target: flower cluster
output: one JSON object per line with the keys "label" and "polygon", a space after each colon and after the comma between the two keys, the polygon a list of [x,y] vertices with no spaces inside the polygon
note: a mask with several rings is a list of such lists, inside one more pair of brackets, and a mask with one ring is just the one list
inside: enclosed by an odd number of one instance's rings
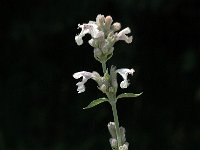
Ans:
{"label": "flower cluster", "polygon": [[111,122],[108,124],[108,128],[111,135],[110,142],[112,149],[119,150],[128,150],[128,142],[126,142],[125,134],[125,130],[123,127],[119,127],[119,123],[118,119],[116,106],[117,100],[121,98],[132,97],[136,97],[142,94],[127,93],[123,93],[117,96],[116,94],[118,89],[117,73],[124,79],[120,83],[120,88],[127,88],[129,85],[128,74],[133,75],[135,69],[131,69],[125,68],[117,69],[113,66],[111,66],[110,71],[106,66],[106,62],[112,57],[114,49],[114,45],[116,42],[121,40],[131,44],[132,40],[132,36],[127,36],[131,31],[129,27],[126,28],[120,31],[121,27],[121,24],[117,22],[113,23],[113,20],[111,16],[104,17],[103,15],[99,15],[96,17],[96,21],[90,21],[81,25],[79,23],[78,28],[82,28],[80,34],[76,35],[75,38],[77,45],[83,45],[83,38],[86,34],[90,34],[91,38],[88,42],[94,49],[94,58],[99,61],[102,65],[103,73],[102,77],[98,72],[94,71],[92,72],[82,71],[74,73],[73,76],[76,79],[82,79],[76,84],[78,93],[81,93],[85,91],[85,83],[90,79],[94,80],[98,85],[98,89],[104,93],[108,97],[99,98],[93,101],[86,107],[84,109],[90,108],[95,106],[103,102],[108,102],[111,104],[114,118],[115,122]]}
{"label": "flower cluster", "polygon": [[111,91],[107,91],[113,88],[115,92],[117,90],[118,85],[116,81],[117,81],[116,75],[115,74],[117,73],[121,75],[123,79],[124,80],[120,83],[120,87],[123,88],[127,88],[129,84],[127,77],[129,73],[130,74],[133,75],[134,71],[133,69],[129,69],[125,68],[115,70],[115,69],[113,66],[110,70],[110,75],[107,73],[105,73],[103,77],[100,76],[98,72],[92,71],[94,72],[81,71],[73,74],[73,77],[76,79],[82,78],[82,81],[77,83],[78,88],[77,89],[78,93],[81,93],[85,91],[85,85],[84,85],[87,81],[88,79],[92,79],[96,81],[98,84],[100,90],[105,93]]}
{"label": "flower cluster", "polygon": [[132,41],[132,36],[127,36],[131,31],[129,27],[126,28],[120,31],[119,31],[121,28],[121,24],[117,22],[113,23],[113,20],[111,16],[104,17],[104,15],[98,15],[96,19],[96,23],[95,21],[90,21],[81,25],[79,23],[78,28],[81,28],[81,33],[75,36],[75,40],[78,45],[82,45],[83,43],[83,39],[82,39],[86,34],[90,34],[91,35],[91,39],[88,41],[91,46],[94,47],[94,56],[98,61],[103,62],[104,62],[111,58],[112,55],[114,50],[114,45],[117,41],[122,40],[126,42],[127,43],[131,43]]}

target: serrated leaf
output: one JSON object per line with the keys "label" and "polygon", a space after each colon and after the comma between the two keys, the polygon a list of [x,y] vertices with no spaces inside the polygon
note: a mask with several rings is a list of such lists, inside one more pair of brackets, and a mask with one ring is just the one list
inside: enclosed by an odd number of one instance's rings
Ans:
{"label": "serrated leaf", "polygon": [[101,103],[108,101],[108,99],[106,98],[100,98],[95,100],[94,100],[86,107],[82,109],[86,109],[91,108]]}
{"label": "serrated leaf", "polygon": [[138,94],[130,93],[123,93],[117,96],[117,99],[124,98],[132,97],[136,97],[140,96],[143,92],[142,92]]}

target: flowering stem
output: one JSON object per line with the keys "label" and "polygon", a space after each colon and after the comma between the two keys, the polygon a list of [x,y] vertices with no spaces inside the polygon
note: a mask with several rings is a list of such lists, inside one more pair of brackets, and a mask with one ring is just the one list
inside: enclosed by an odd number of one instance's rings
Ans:
{"label": "flowering stem", "polygon": [[115,125],[116,127],[116,132],[117,138],[118,148],[122,145],[121,136],[120,137],[121,133],[120,135],[119,123],[118,118],[116,105],[116,101],[109,103],[111,104],[113,113]]}
{"label": "flowering stem", "polygon": [[[112,107],[112,110],[115,124],[116,130],[117,139],[118,147],[119,148],[122,144],[120,133],[119,124],[118,116],[117,111],[116,105],[117,99],[116,101],[116,96],[109,96],[109,94],[106,96],[108,96],[110,103]],[[102,62],[102,67],[104,75],[106,72],[106,61],[102,61],[101,64]]]}
{"label": "flowering stem", "polygon": [[105,61],[101,62],[102,64],[103,73],[105,74],[106,72],[106,61],[104,62]]}

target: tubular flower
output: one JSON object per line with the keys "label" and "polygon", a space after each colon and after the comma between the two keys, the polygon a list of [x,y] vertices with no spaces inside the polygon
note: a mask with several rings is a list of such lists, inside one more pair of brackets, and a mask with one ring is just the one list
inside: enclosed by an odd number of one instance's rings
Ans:
{"label": "tubular flower", "polygon": [[93,73],[85,71],[79,71],[81,72],[74,73],[73,76],[75,79],[78,79],[82,77],[82,81],[77,83],[76,85],[79,87],[77,89],[78,93],[81,93],[85,91],[85,85],[84,85],[87,81],[87,80],[91,78],[95,80],[98,78],[99,78],[100,75],[96,72],[91,72]]}
{"label": "tubular flower", "polygon": [[123,40],[127,43],[131,43],[132,41],[132,36],[128,37],[129,36],[125,35],[131,33],[131,31],[129,27],[126,28],[122,30],[118,33],[116,35],[116,39],[117,41],[122,40]]}
{"label": "tubular flower", "polygon": [[82,78],[82,81],[77,83],[78,88],[77,89],[78,93],[81,93],[85,91],[85,83],[86,83],[88,79],[92,79],[96,81],[98,84],[99,88],[102,92],[106,92],[107,90],[107,88],[112,87],[115,89],[117,89],[117,80],[116,73],[118,73],[123,77],[123,81],[120,83],[120,87],[123,88],[127,88],[129,84],[128,81],[127,77],[129,73],[130,74],[133,75],[134,69],[132,69],[122,68],[122,69],[112,70],[110,76],[109,74],[109,78],[108,78],[105,73],[103,77],[100,76],[98,72],[93,71],[91,74],[91,72],[83,71],[78,72],[73,74],[73,77],[76,79]]}
{"label": "tubular flower", "polygon": [[127,88],[129,84],[128,81],[127,77],[129,73],[130,74],[133,75],[134,71],[135,73],[134,69],[131,69],[124,68],[120,69],[117,69],[116,72],[120,74],[123,78],[124,80],[120,83],[120,87],[123,88]]}
{"label": "tubular flower", "polygon": [[85,91],[85,85],[84,85],[87,81],[88,79],[92,79],[97,82],[98,86],[98,87],[102,92],[106,92],[109,82],[104,78],[106,77],[101,77],[98,72],[93,71],[91,74],[91,72],[83,71],[79,71],[81,72],[74,73],[73,76],[76,79],[78,79],[82,77],[82,81],[77,83],[76,85],[79,87],[77,89],[78,93],[81,93]]}
{"label": "tubular flower", "polygon": [[75,40],[77,44],[77,45],[81,45],[83,44],[83,40],[82,39],[86,34],[90,34],[92,37],[93,38],[98,38],[105,35],[104,34],[103,32],[98,30],[98,27],[96,23],[92,21],[91,20],[88,24],[84,24],[82,25],[78,24],[78,28],[81,28],[82,29],[80,33],[80,34],[75,36]]}
{"label": "tubular flower", "polygon": [[85,85],[84,85],[87,81],[88,79],[92,78],[92,73],[84,71],[79,72],[75,73],[74,72],[73,77],[76,79],[78,79],[82,77],[82,81],[77,83],[76,85],[79,87],[77,89],[78,93],[81,93],[85,91]]}

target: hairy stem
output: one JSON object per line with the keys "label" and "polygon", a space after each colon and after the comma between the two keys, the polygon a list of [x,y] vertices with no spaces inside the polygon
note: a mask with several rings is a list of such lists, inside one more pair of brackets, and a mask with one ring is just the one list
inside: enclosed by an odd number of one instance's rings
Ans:
{"label": "hairy stem", "polygon": [[119,148],[122,144],[120,133],[119,125],[118,114],[117,113],[116,102],[112,102],[114,103],[111,103],[113,114],[115,124],[116,128],[116,133],[117,137],[118,147]]}
{"label": "hairy stem", "polygon": [[[111,103],[113,115],[116,129],[116,133],[117,137],[118,149],[122,144],[120,132],[119,125],[118,115],[117,113],[116,102],[117,102],[115,97],[117,96],[111,97],[108,95],[107,95],[110,100],[110,105]],[[106,61],[102,61],[104,62],[101,62],[104,75],[106,72],[106,68],[107,70],[106,65]]]}
{"label": "hairy stem", "polygon": [[106,72],[106,60],[105,62],[101,62],[102,64],[103,73],[105,74]]}

